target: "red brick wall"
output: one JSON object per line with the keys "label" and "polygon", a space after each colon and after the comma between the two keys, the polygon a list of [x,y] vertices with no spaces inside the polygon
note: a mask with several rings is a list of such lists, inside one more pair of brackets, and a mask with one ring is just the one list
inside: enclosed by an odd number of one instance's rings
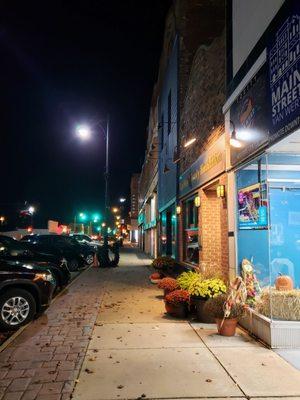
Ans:
{"label": "red brick wall", "polygon": [[216,194],[216,187],[218,184],[222,184],[226,186],[226,173],[216,182],[212,188],[200,190],[201,206],[199,209],[200,233],[202,247],[202,251],[200,251],[200,260],[214,267],[226,277],[228,277],[229,262],[227,210],[226,199],[218,198]]}

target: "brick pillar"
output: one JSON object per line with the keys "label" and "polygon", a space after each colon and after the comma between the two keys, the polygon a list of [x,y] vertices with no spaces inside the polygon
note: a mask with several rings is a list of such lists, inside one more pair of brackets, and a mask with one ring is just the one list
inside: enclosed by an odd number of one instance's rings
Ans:
{"label": "brick pillar", "polygon": [[201,198],[201,206],[199,210],[200,234],[202,249],[200,252],[200,261],[209,268],[220,271],[227,279],[229,271],[228,258],[227,215],[226,199],[217,198],[216,189],[217,184],[226,184],[226,175],[223,175],[213,187],[201,190],[200,196]]}

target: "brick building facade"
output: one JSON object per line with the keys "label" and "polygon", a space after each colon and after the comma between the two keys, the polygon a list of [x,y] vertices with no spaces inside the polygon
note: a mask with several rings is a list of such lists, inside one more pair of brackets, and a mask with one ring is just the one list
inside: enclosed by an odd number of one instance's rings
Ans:
{"label": "brick building facade", "polygon": [[158,165],[158,133],[157,124],[158,126],[157,115],[158,100],[157,93],[157,86],[155,85],[153,92],[150,110],[148,127],[147,128],[147,145],[145,153],[145,157],[139,180],[139,214],[138,218],[139,232],[139,247],[152,257],[156,257],[158,253],[158,237],[157,226],[158,222],[157,201]]}
{"label": "brick building facade", "polygon": [[[145,230],[148,223],[147,216],[147,204],[149,197],[149,189],[155,170],[155,161],[151,161],[150,153],[158,157],[157,192],[157,214],[159,222],[158,237],[159,254],[168,254],[187,264],[196,264],[200,262],[215,263],[226,272],[228,262],[227,239],[227,221],[226,200],[217,197],[216,190],[217,186],[226,184],[225,165],[224,119],[222,109],[225,99],[225,0],[175,0],[167,15],[157,83],[154,92],[157,100],[156,119],[158,136],[154,135],[154,130],[148,129],[148,143],[140,181],[140,237],[141,247],[149,253]],[[190,248],[194,258],[192,263],[185,258],[187,233],[186,220],[189,213],[192,220],[189,229],[192,233]],[[201,181],[198,186],[189,187],[192,169],[194,174],[199,174],[201,169],[205,168],[205,181]],[[193,207],[195,197],[200,197],[201,206],[195,211]],[[195,136],[196,142],[188,148],[184,146],[187,141]],[[158,139],[158,147],[153,152],[152,138]],[[181,216],[176,214],[176,208],[180,203],[182,210]],[[153,98],[150,113],[150,122],[153,117]]]}
{"label": "brick building facade", "polygon": [[140,174],[138,173],[134,173],[131,178],[130,189],[130,240],[133,242],[137,242],[138,238],[138,202],[139,184],[139,180]]}
{"label": "brick building facade", "polygon": [[[179,235],[179,257],[181,261],[193,264],[201,264],[203,268],[212,267],[219,270],[223,275],[228,276],[228,246],[227,213],[226,198],[218,197],[217,190],[221,185],[226,194],[227,177],[225,171],[225,154],[224,121],[222,113],[222,107],[225,97],[225,45],[224,18],[219,20],[219,34],[210,44],[200,45],[194,57],[181,118],[180,141],[181,156],[179,165],[181,184],[179,191],[179,202],[182,210],[180,218]],[[195,139],[193,145],[185,148],[183,144],[191,139]],[[192,180],[187,190],[184,180]],[[191,210],[192,206],[196,215],[191,220]]]}

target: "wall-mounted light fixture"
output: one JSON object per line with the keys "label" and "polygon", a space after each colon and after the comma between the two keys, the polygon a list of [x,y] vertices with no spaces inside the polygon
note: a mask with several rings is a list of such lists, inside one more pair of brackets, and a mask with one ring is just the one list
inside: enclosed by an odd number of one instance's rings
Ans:
{"label": "wall-mounted light fixture", "polygon": [[233,129],[231,133],[230,140],[230,145],[235,148],[240,148],[242,147],[242,143],[237,138],[237,134],[235,129],[235,125],[233,121],[230,121],[233,127]]}
{"label": "wall-mounted light fixture", "polygon": [[198,207],[196,208],[200,207],[201,203],[201,201],[200,196],[196,196],[194,199],[194,203],[195,207]]}
{"label": "wall-mounted light fixture", "polygon": [[218,185],[216,190],[217,194],[217,197],[220,198],[224,198],[225,196],[225,185]]}
{"label": "wall-mounted light fixture", "polygon": [[187,148],[188,147],[196,141],[196,138],[194,137],[190,139],[185,142],[184,147]]}
{"label": "wall-mounted light fixture", "polygon": [[176,209],[176,214],[179,215],[181,214],[181,206],[177,206]]}

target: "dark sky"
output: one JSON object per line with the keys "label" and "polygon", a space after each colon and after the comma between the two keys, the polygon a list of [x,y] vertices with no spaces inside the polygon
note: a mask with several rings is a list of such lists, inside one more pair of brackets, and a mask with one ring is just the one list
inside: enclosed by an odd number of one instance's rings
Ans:
{"label": "dark sky", "polygon": [[164,19],[171,2],[167,0],[135,1],[29,1],[9,1],[1,1],[0,12],[1,17],[0,38],[1,165],[1,187],[0,210],[4,203],[15,204],[27,201],[38,205],[39,222],[50,218],[68,222],[75,213],[84,209],[99,210],[103,208],[104,186],[103,181],[104,161],[104,139],[99,135],[87,144],[79,143],[74,134],[74,125],[84,122],[94,124],[105,117],[109,111],[111,118],[111,143],[110,152],[111,174],[111,200],[113,204],[120,195],[128,197],[131,172],[139,172],[145,147],[147,121],[152,90],[157,74],[163,35]]}

